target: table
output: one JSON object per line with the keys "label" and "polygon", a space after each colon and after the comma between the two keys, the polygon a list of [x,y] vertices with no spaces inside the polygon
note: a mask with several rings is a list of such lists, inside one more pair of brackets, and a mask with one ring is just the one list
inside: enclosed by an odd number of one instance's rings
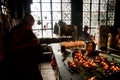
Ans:
{"label": "table", "polygon": [[60,43],[54,43],[50,44],[54,57],[56,62],[56,66],[55,70],[56,80],[89,80],[86,78],[88,78],[85,72],[83,71],[84,72],[80,72],[80,74],[77,73],[73,73],[70,71],[69,70],[65,65],[63,61],[62,62],[63,59],[61,51],[61,48]]}
{"label": "table", "polygon": [[55,69],[56,75],[57,80],[81,80],[80,77],[80,75],[78,74],[74,74],[69,72],[69,69],[68,71],[64,65],[63,61],[62,60],[63,58],[61,52],[61,48],[60,43],[53,43],[55,44],[51,44],[51,46],[53,53],[54,54],[57,66],[56,71]]}
{"label": "table", "polygon": [[55,72],[56,78],[58,80],[88,80],[86,78],[88,77],[84,75],[84,72],[80,74],[77,74],[76,72],[76,74],[69,71],[65,66],[64,62],[62,61],[63,59],[61,51],[61,48],[60,43],[54,43],[49,45],[51,46],[53,52],[54,58],[55,56],[56,66]]}

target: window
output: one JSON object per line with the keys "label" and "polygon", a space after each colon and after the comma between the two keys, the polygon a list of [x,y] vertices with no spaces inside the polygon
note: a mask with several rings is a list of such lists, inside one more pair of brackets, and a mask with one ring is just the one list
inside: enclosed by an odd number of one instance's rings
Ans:
{"label": "window", "polygon": [[[55,37],[54,32],[53,34],[54,26],[55,23],[58,23],[59,20],[61,20],[65,22],[67,24],[71,24],[71,0],[33,0],[33,4],[31,4],[31,13],[35,19],[35,23],[33,27],[33,31],[36,35],[38,38],[51,38]],[[37,24],[38,22],[39,20],[41,24],[39,25]]]}
{"label": "window", "polygon": [[93,35],[97,34],[96,35],[98,38],[99,30],[99,26],[103,25],[106,26],[113,26],[114,24],[115,9],[115,5],[116,1],[114,0],[83,0],[83,27],[86,25],[90,27],[89,33]]}

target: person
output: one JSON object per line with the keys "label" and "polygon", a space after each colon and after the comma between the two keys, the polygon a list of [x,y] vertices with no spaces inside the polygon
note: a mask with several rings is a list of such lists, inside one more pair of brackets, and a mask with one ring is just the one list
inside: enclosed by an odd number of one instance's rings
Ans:
{"label": "person", "polygon": [[116,48],[120,49],[120,28],[118,28],[117,31],[117,33],[115,37],[116,47]]}
{"label": "person", "polygon": [[108,40],[107,38],[108,42],[107,40],[107,46],[108,50],[111,50],[112,48],[118,50],[119,52],[120,48],[120,28],[116,28],[112,27],[110,29],[110,33],[108,33]]}
{"label": "person", "polygon": [[54,33],[57,35],[59,35],[59,27],[58,23],[55,23],[54,28]]}
{"label": "person", "polygon": [[9,79],[14,80],[43,80],[39,68],[36,58],[38,57],[36,57],[39,53],[39,45],[40,43],[35,35],[32,30],[32,27],[35,21],[32,15],[28,14],[26,15],[25,15],[21,23],[13,28],[10,33],[9,40],[9,53],[7,54],[8,67]]}
{"label": "person", "polygon": [[84,29],[81,34],[80,39],[84,40],[85,41],[89,41],[90,39],[90,34],[88,32],[88,26],[85,26]]}

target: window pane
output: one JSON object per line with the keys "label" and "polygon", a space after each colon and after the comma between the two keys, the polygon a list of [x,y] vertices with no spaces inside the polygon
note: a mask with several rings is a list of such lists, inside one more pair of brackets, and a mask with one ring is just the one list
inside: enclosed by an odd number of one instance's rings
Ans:
{"label": "window pane", "polygon": [[115,5],[116,4],[116,0],[109,0],[109,4],[111,5]]}
{"label": "window pane", "polygon": [[35,4],[31,4],[31,11],[40,11],[40,3],[33,3]]}
{"label": "window pane", "polygon": [[36,20],[40,20],[41,19],[40,12],[31,12],[31,14],[34,18]]}
{"label": "window pane", "polygon": [[64,21],[67,25],[71,25],[71,21],[69,20],[63,20],[63,23]]}
{"label": "window pane", "polygon": [[113,19],[114,21],[114,18],[115,14],[113,13],[108,13],[108,19]]}
{"label": "window pane", "polygon": [[52,37],[52,30],[43,30],[43,36],[44,38],[48,38]]}
{"label": "window pane", "polygon": [[42,3],[42,11],[51,11],[50,7],[50,3]]}
{"label": "window pane", "polygon": [[41,0],[41,2],[50,2],[50,0]]}
{"label": "window pane", "polygon": [[88,19],[83,19],[83,26],[87,25],[88,27],[90,24],[90,20]]}
{"label": "window pane", "polygon": [[42,19],[45,20],[51,20],[51,13],[49,12],[42,12]]}
{"label": "window pane", "polygon": [[100,25],[106,25],[106,19],[100,19]]}
{"label": "window pane", "polygon": [[100,3],[107,4],[107,1],[109,0],[100,0]]}
{"label": "window pane", "polygon": [[90,23],[90,19],[88,18],[83,18],[83,26],[88,25],[89,27]]}
{"label": "window pane", "polygon": [[100,11],[105,12],[107,11],[107,5],[100,5]]}
{"label": "window pane", "polygon": [[52,0],[52,2],[61,2],[61,0]]}
{"label": "window pane", "polygon": [[109,20],[107,23],[109,24],[107,25],[113,26],[114,25],[114,21],[113,20]]}
{"label": "window pane", "polygon": [[62,13],[63,15],[63,19],[62,17],[63,20],[66,19],[64,20],[71,19],[71,13],[69,12],[64,12]]}
{"label": "window pane", "polygon": [[83,0],[83,3],[90,3],[90,0]]}
{"label": "window pane", "polygon": [[100,16],[101,21],[102,20],[106,20],[106,13],[102,13],[101,11]]}
{"label": "window pane", "polygon": [[99,30],[95,29],[91,29],[91,35],[96,36],[96,34],[97,34]]}
{"label": "window pane", "polygon": [[113,24],[114,26],[114,18],[115,14],[113,13],[108,13],[108,24],[112,26]]}
{"label": "window pane", "polygon": [[92,4],[92,11],[98,11],[98,4]]}
{"label": "window pane", "polygon": [[71,0],[62,0],[62,2],[71,2]]}
{"label": "window pane", "polygon": [[90,13],[88,12],[84,12],[83,15],[83,19],[87,20],[88,18],[90,21]]}
{"label": "window pane", "polygon": [[36,20],[32,28],[35,29],[42,29],[42,26],[37,24],[38,20],[37,22]]}
{"label": "window pane", "polygon": [[92,20],[91,25],[92,26],[98,26],[98,20]]}
{"label": "window pane", "polygon": [[31,0],[34,2],[40,2],[40,0]]}
{"label": "window pane", "polygon": [[59,20],[57,21],[61,20],[61,12],[53,12],[53,20]]}
{"label": "window pane", "polygon": [[43,21],[43,29],[51,29],[51,21]]}
{"label": "window pane", "polygon": [[98,19],[98,13],[91,13],[91,18],[94,19]]}
{"label": "window pane", "polygon": [[62,11],[71,11],[71,4],[67,3],[62,3]]}
{"label": "window pane", "polygon": [[61,4],[59,3],[53,3],[52,6],[52,10],[55,11],[61,11]]}
{"label": "window pane", "polygon": [[33,31],[37,37],[38,38],[42,38],[42,31],[40,30],[33,30]]}
{"label": "window pane", "polygon": [[115,6],[109,5],[108,7],[108,11],[111,12],[115,12]]}
{"label": "window pane", "polygon": [[83,4],[84,8],[83,6],[83,11],[90,11],[90,4]]}
{"label": "window pane", "polygon": [[92,0],[92,3],[98,3],[100,1],[98,0]]}

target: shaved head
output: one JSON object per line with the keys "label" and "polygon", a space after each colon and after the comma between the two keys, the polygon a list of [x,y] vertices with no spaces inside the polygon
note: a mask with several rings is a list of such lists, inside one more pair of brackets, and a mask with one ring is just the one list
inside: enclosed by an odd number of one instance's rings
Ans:
{"label": "shaved head", "polygon": [[28,14],[24,16],[23,21],[23,22],[28,23],[33,22],[34,21],[34,17],[32,15]]}
{"label": "shaved head", "polygon": [[27,25],[31,27],[32,27],[35,21],[33,16],[29,14],[28,14],[24,16],[23,20],[23,24]]}

